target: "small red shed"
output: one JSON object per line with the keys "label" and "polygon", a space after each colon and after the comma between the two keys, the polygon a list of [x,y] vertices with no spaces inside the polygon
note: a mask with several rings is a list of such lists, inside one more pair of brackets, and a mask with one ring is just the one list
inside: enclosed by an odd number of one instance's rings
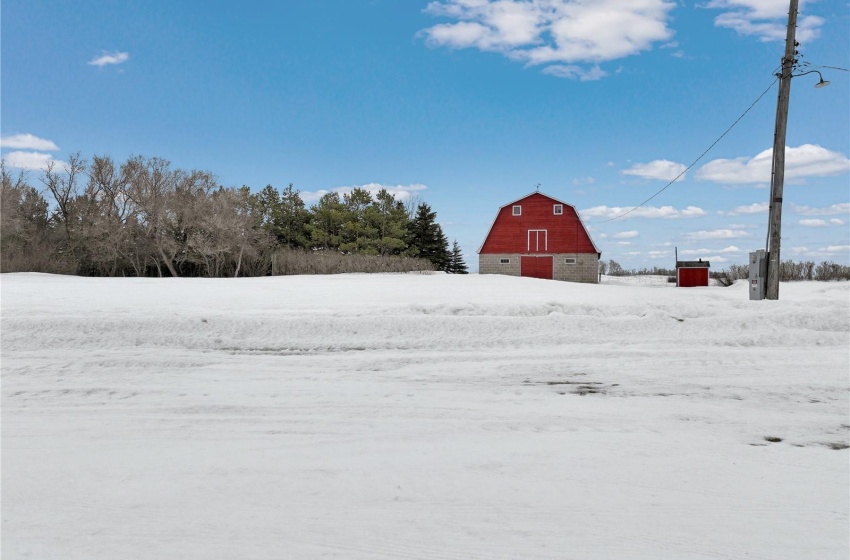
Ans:
{"label": "small red shed", "polygon": [[479,274],[499,274],[592,283],[598,282],[598,265],[600,253],[593,242],[574,207],[545,194],[535,192],[501,207],[479,251]]}
{"label": "small red shed", "polygon": [[709,284],[709,273],[710,265],[709,261],[703,261],[701,259],[697,261],[676,261],[676,283],[677,287],[707,287]]}

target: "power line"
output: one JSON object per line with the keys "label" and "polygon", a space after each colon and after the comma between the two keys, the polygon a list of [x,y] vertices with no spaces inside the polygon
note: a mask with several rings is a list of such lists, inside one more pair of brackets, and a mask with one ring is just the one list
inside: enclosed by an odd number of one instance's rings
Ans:
{"label": "power line", "polygon": [[850,69],[838,67],[823,65],[817,65],[816,68],[826,68],[848,72],[850,72]]}
{"label": "power line", "polygon": [[728,134],[769,91],[778,80],[776,77],[771,83],[756,99],[719,137],[689,165],[678,175],[653,195],[633,208],[622,214],[615,217],[591,223],[599,224],[617,220],[633,212],[652,200],[664,191],[679,179],[695,165],[718,143]]}

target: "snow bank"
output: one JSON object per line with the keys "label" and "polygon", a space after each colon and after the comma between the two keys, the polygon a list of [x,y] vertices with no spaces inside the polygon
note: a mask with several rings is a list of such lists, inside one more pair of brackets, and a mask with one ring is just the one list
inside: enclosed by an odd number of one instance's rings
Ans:
{"label": "snow bank", "polygon": [[3,557],[77,558],[312,558],[324,556],[347,558],[845,558],[848,547],[848,372],[850,368],[850,290],[847,283],[782,284],[780,302],[749,302],[745,286],[677,289],[659,283],[586,285],[496,276],[356,275],[226,279],[98,279],[29,274],[2,276]]}

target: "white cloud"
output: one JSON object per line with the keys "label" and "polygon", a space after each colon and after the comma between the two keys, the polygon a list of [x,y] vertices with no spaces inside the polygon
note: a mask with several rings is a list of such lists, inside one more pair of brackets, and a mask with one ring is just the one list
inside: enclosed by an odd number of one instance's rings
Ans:
{"label": "white cloud", "polygon": [[689,206],[682,210],[682,217],[695,217],[704,216],[708,213],[698,207],[693,206]]}
{"label": "white cloud", "polygon": [[308,203],[316,202],[317,201],[326,194],[332,191],[321,189],[316,191],[300,191],[299,194],[303,202]]}
{"label": "white cloud", "polygon": [[[698,255],[698,259],[703,261],[712,263],[717,264],[729,262],[728,258],[718,255],[714,255],[710,253],[701,252],[699,253],[694,253],[695,256]],[[680,257],[686,253],[683,251],[679,251]]]}
{"label": "white cloud", "polygon": [[703,230],[695,232],[686,233],[684,237],[689,240],[727,239],[748,237],[752,234],[741,230],[721,229],[715,230]]}
{"label": "white cloud", "polygon": [[[713,249],[692,249],[679,251],[679,255],[707,255],[713,253],[740,253],[741,249],[733,245],[731,245],[721,250]],[[715,259],[718,257],[714,257]]]}
{"label": "white cloud", "polygon": [[647,254],[653,259],[659,259],[657,258],[667,257],[671,255],[671,251],[649,251]]}
{"label": "white cloud", "polygon": [[676,49],[670,55],[677,58],[685,58],[686,56],[685,52],[679,48],[680,45],[678,41],[672,41],[666,44],[660,46],[661,49]]}
{"label": "white cloud", "polygon": [[848,256],[850,252],[850,245],[832,245],[825,247],[821,247],[816,250],[810,250],[805,247],[799,249],[805,249],[805,252],[795,253],[811,258],[825,258],[830,259],[838,255]]}
{"label": "white cloud", "polygon": [[831,219],[827,222],[826,220],[822,219],[810,218],[812,219],[805,219],[799,220],[799,224],[806,227],[826,227],[830,225],[843,225],[846,223],[844,220],[836,219]]}
{"label": "white cloud", "polygon": [[[602,78],[607,73],[598,67],[599,63],[618,59],[651,49],[654,43],[670,41],[674,33],[666,26],[675,2],[667,0],[641,0],[637,2],[624,2],[616,0],[437,0],[429,3],[425,11],[434,16],[451,18],[454,22],[435,25],[420,32],[430,46],[443,46],[451,48],[474,48],[484,51],[501,53],[508,58],[531,65],[553,64],[543,71],[556,76],[588,81]],[[580,68],[577,63],[591,64],[589,68]]]}
{"label": "white cloud", "polygon": [[545,67],[542,71],[544,74],[548,74],[557,77],[573,79],[578,79],[581,81],[596,81],[608,75],[608,73],[603,70],[598,66],[594,66],[588,69],[575,65],[552,65]]}
{"label": "white cloud", "polygon": [[[788,3],[781,0],[711,0],[705,7],[727,10],[715,18],[715,25],[732,29],[740,35],[757,36],[761,42],[776,41],[784,41],[786,37]],[[818,37],[825,19],[812,15],[804,15],[804,1],[798,11],[796,35],[796,40],[800,42],[808,42]]]}
{"label": "white cloud", "polygon": [[634,164],[631,168],[621,171],[622,174],[636,176],[648,179],[655,179],[669,181],[677,178],[685,172],[686,166],[683,164],[661,159],[663,160],[655,160],[648,163],[640,163]]}
{"label": "white cloud", "polygon": [[23,134],[17,134],[9,136],[0,137],[0,148],[9,148],[21,150],[54,151],[59,150],[58,146],[50,140],[40,138],[28,133]]}
{"label": "white cloud", "polygon": [[819,208],[793,204],[791,206],[792,211],[799,214],[812,216],[817,215],[825,215],[850,214],[850,203],[838,203],[825,207]]}
{"label": "white cloud", "polygon": [[386,185],[378,183],[369,183],[369,184],[350,186],[338,187],[331,190],[303,191],[299,194],[305,203],[315,202],[329,192],[336,192],[342,195],[350,193],[353,189],[358,188],[366,190],[374,196],[382,189],[386,189],[396,200],[403,201],[407,200],[419,192],[428,189],[425,185],[420,184],[400,185]]}
{"label": "white cloud", "polygon": [[582,177],[574,178],[572,182],[574,186],[589,185],[595,183],[595,179],[589,176],[587,177]]}
{"label": "white cloud", "polygon": [[[790,248],[789,252],[796,257],[819,258],[831,259],[839,255],[847,256],[850,251],[850,245],[831,245],[826,247],[821,247],[816,250],[803,246]],[[787,250],[783,249],[783,253]]]}
{"label": "white cloud", "polygon": [[[671,206],[655,207],[650,207],[646,206],[638,208],[627,215],[623,218],[650,218],[673,219],[698,217],[708,215],[703,209],[693,206],[689,206],[681,210],[675,208]],[[633,209],[629,207],[611,207],[602,205],[582,210],[580,212],[582,218],[594,218],[611,219],[616,218]]]}
{"label": "white cloud", "polygon": [[6,166],[13,168],[31,170],[44,170],[51,161],[59,170],[63,169],[68,165],[64,162],[56,159],[50,154],[32,151],[14,151],[3,154],[2,158]]}
{"label": "white cloud", "polygon": [[620,241],[618,242],[614,242],[615,245],[625,246],[632,245],[632,243],[627,241]]}
{"label": "white cloud", "polygon": [[[805,144],[795,148],[786,146],[785,180],[789,182],[801,182],[808,177],[837,175],[850,170],[850,160],[843,154],[831,151],[817,145]],[[697,171],[696,178],[725,184],[739,184],[770,183],[772,163],[772,149],[768,149],[751,158],[745,157],[730,159],[718,159],[707,163]]]}
{"label": "white cloud", "polygon": [[752,203],[754,204],[738,206],[730,212],[726,212],[725,215],[729,215],[731,216],[743,214],[747,215],[751,214],[755,214],[766,213],[769,211],[769,203]]}
{"label": "white cloud", "polygon": [[636,229],[631,231],[626,231],[617,233],[611,236],[617,239],[627,239],[639,237],[639,233]]}
{"label": "white cloud", "polygon": [[103,67],[109,65],[117,65],[126,62],[129,58],[129,54],[126,52],[117,52],[108,53],[104,52],[100,57],[96,57],[88,62],[88,64],[99,67]]}
{"label": "white cloud", "polygon": [[820,248],[819,251],[827,253],[846,253],[850,252],[850,245],[833,245],[825,248]]}
{"label": "white cloud", "polygon": [[456,48],[476,47],[482,50],[496,50],[497,40],[487,27],[477,23],[459,22],[455,24],[440,24],[423,31],[427,36],[429,43],[436,46],[441,45]]}

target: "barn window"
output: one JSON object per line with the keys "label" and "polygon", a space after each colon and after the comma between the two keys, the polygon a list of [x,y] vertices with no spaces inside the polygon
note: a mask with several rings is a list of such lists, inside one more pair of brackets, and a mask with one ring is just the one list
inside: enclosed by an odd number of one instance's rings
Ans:
{"label": "barn window", "polygon": [[510,259],[508,258],[500,258],[500,264],[510,264]]}
{"label": "barn window", "polygon": [[570,257],[564,259],[565,264],[576,264],[576,258]]}
{"label": "barn window", "polygon": [[559,204],[554,204],[553,209],[554,215],[562,215],[563,213],[563,205]]}
{"label": "barn window", "polygon": [[512,208],[512,215],[515,216],[520,216],[521,214],[521,206],[519,205],[514,205]]}

